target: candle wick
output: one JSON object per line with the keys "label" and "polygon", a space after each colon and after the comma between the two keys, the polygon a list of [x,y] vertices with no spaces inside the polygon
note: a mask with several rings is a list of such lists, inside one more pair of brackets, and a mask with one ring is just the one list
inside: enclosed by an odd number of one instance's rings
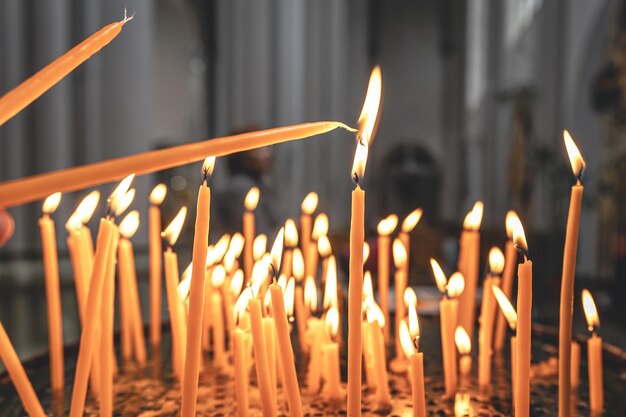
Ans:
{"label": "candle wick", "polygon": [[520,264],[525,262],[528,261],[528,253],[527,249],[526,249],[521,246],[517,244],[514,244],[514,246],[517,250],[520,255],[522,255],[523,259],[523,262],[519,262]]}
{"label": "candle wick", "polygon": [[128,9],[124,8],[124,19],[119,23],[124,24],[126,23],[134,18],[135,12],[130,16],[128,16],[127,10]]}
{"label": "candle wick", "polygon": [[353,174],[353,180],[355,183],[357,187],[362,188],[359,179],[359,177],[356,171]]}
{"label": "candle wick", "polygon": [[419,335],[415,337],[414,342],[414,346],[417,354],[419,351],[419,337],[420,339]]}

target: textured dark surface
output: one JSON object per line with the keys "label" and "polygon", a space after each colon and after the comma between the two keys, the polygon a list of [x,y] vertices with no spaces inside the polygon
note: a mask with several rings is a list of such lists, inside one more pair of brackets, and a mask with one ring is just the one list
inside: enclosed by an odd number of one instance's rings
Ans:
{"label": "textured dark surface", "polygon": [[[179,412],[179,391],[169,372],[170,353],[166,344],[161,359],[157,357],[144,369],[131,368],[122,366],[115,385],[115,402],[116,416],[177,416]],[[556,358],[557,350],[552,328],[536,328],[533,340],[533,364],[531,416],[550,416],[557,414]],[[494,358],[493,385],[491,393],[482,393],[476,389],[476,357],[474,363],[472,380],[464,382],[460,391],[470,395],[470,416],[511,416],[510,395],[509,350]],[[422,324],[422,335],[421,344],[425,357],[426,392],[429,416],[454,416],[454,401],[442,399],[443,388],[438,323],[437,319],[423,319]],[[235,416],[236,405],[232,378],[229,370],[219,372],[212,368],[208,358],[199,388],[198,415],[207,416]],[[34,358],[26,364],[27,371],[46,409],[53,415],[67,415],[76,353],[75,347],[68,347],[66,352],[68,366],[66,371],[67,385],[64,401],[53,400],[48,389],[47,357]],[[626,363],[623,352],[616,350],[605,353],[605,390],[606,416],[626,416]],[[364,389],[363,416],[412,416],[410,385],[405,375],[390,375],[389,381],[393,402],[391,407],[379,407],[368,389]],[[306,394],[306,387],[302,387],[305,416],[346,416],[344,402],[328,404],[323,398]],[[0,416],[22,416],[23,411],[8,376],[4,373],[0,378]],[[586,350],[583,342],[582,356],[581,383],[575,403],[578,416],[588,416]],[[251,375],[252,385],[250,389],[250,416],[261,416],[258,392],[254,383],[255,375],[253,368]],[[288,415],[285,398],[279,388],[279,415]],[[90,398],[86,410],[86,415],[97,415],[97,402]],[[299,363],[300,377],[304,376],[305,368]],[[392,356],[390,347],[387,353]]]}

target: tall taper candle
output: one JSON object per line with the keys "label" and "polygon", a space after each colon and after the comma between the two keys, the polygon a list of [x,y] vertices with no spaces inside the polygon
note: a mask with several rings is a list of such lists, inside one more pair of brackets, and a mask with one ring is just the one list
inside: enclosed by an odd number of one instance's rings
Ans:
{"label": "tall taper candle", "polygon": [[150,342],[153,349],[158,349],[161,342],[161,331],[162,325],[161,321],[162,289],[162,243],[160,234],[161,232],[161,212],[160,205],[163,201],[167,192],[167,188],[165,184],[158,184],[151,192],[149,199],[150,203],[149,214],[149,283],[150,305]]}

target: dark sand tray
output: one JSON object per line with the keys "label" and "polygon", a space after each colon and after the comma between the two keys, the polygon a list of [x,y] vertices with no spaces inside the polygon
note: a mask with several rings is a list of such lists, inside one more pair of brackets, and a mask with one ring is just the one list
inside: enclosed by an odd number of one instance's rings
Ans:
{"label": "dark sand tray", "polygon": [[[129,368],[122,365],[115,383],[115,416],[179,416],[179,385],[172,378],[169,367],[170,362],[169,343],[165,341],[162,353],[152,358],[144,369]],[[557,329],[536,325],[533,330],[533,360],[531,388],[531,416],[557,416],[558,392],[556,371]],[[472,380],[462,382],[459,391],[469,395],[470,401],[469,416],[512,416],[511,406],[509,348],[495,356],[492,374],[493,387],[489,393],[479,392],[475,378],[476,370],[475,356]],[[425,380],[428,414],[434,416],[455,416],[455,401],[444,399],[438,319],[424,318],[421,323],[422,337],[421,347],[425,357]],[[201,379],[198,402],[198,416],[235,416],[237,406],[232,375],[228,369],[221,372],[211,367],[211,361],[207,357]],[[52,416],[67,416],[76,356],[76,346],[67,346],[66,351],[66,373],[67,383],[64,398],[53,398],[49,389],[47,355],[35,357],[24,364],[44,407]],[[626,354],[618,349],[610,347],[604,351],[605,416],[626,417]],[[389,373],[389,383],[393,404],[385,409],[378,406],[370,390],[363,388],[363,416],[385,416],[412,417],[411,388],[406,376]],[[308,395],[304,386],[306,366],[298,366],[305,417],[346,416],[345,402],[329,403],[319,395]],[[0,416],[22,416],[24,413],[8,375],[2,374],[0,378]],[[589,416],[586,358],[586,350],[583,342],[581,356],[581,383],[576,397],[572,399],[577,416]],[[261,416],[259,394],[252,368],[251,377],[249,416]],[[278,387],[279,415],[289,416],[284,394]],[[89,397],[85,415],[98,416],[98,403]],[[341,358],[345,381],[345,357]],[[387,353],[393,357],[390,346]]]}

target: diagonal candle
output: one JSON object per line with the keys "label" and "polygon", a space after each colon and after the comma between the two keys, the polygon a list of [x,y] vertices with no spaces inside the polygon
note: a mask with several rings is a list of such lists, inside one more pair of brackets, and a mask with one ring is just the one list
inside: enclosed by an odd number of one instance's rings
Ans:
{"label": "diagonal candle", "polygon": [[[516,332],[517,320],[517,314],[509,299],[503,291],[497,287],[492,287],[493,294],[502,312],[512,331]],[[516,387],[515,380],[516,356],[517,344],[515,335],[510,337],[511,361],[511,390],[513,398],[513,403],[515,402],[514,395]]]}

